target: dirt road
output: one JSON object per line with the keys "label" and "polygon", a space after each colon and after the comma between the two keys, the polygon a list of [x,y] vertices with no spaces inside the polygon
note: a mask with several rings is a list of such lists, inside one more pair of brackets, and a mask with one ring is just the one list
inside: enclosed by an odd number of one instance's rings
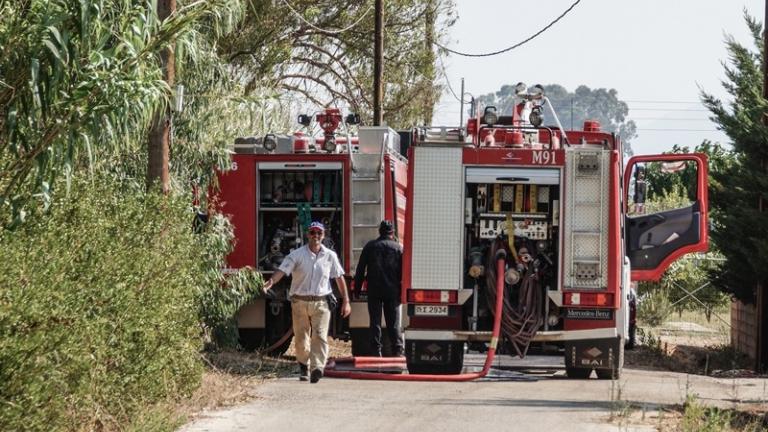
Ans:
{"label": "dirt road", "polygon": [[[564,378],[562,370],[554,369],[539,371],[496,371],[496,377],[468,383],[424,383],[361,381],[327,378],[314,385],[298,381],[297,377],[283,378],[269,381],[255,389],[256,398],[244,405],[221,411],[205,413],[194,422],[182,428],[183,432],[218,432],[242,430],[258,431],[309,430],[314,432],[379,431],[429,431],[478,430],[501,431],[519,430],[558,431],[654,431],[665,419],[658,417],[658,407],[683,403],[687,395],[696,394],[702,403],[726,407],[757,408],[768,398],[765,379],[722,379],[668,372],[645,371],[625,368],[623,377],[619,381],[571,380]],[[635,415],[627,415],[629,406],[634,407]]]}

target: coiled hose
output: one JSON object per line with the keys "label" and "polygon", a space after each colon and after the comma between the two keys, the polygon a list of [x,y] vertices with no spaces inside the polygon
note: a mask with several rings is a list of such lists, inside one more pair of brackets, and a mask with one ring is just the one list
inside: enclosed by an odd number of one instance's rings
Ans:
{"label": "coiled hose", "polygon": [[[496,303],[498,290],[502,290],[502,297],[504,297],[501,325],[504,337],[508,340],[519,357],[523,358],[527,353],[531,341],[543,324],[544,320],[542,309],[542,294],[541,284],[537,273],[534,268],[533,262],[525,263],[526,271],[521,281],[516,306],[512,303],[508,297],[503,295],[504,285],[499,286],[496,282],[500,275],[503,282],[504,268],[494,270],[491,265],[486,273],[487,299],[489,307]],[[491,244],[489,251],[489,260],[497,254],[499,250],[504,250],[504,243],[498,240]]]}

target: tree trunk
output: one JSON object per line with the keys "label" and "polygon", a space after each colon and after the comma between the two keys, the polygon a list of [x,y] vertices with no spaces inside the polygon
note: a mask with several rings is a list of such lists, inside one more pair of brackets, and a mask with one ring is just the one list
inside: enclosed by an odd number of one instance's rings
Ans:
{"label": "tree trunk", "polygon": [[[151,187],[158,182],[164,194],[169,192],[169,160],[171,133],[171,113],[170,106],[156,111],[149,135],[148,148],[147,188]],[[163,49],[160,54],[163,77],[169,87],[173,88],[175,77],[175,57],[173,44]],[[176,11],[176,0],[157,0],[157,12],[160,20],[163,21]]]}

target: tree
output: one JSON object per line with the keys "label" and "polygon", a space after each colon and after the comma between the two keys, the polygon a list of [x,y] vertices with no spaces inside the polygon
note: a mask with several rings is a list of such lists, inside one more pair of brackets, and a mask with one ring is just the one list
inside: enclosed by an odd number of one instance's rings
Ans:
{"label": "tree", "polygon": [[[371,9],[372,1],[362,2],[355,0],[298,0],[284,1],[250,0],[248,12],[241,30],[222,44],[221,51],[230,59],[233,72],[246,82],[246,94],[255,89],[270,88],[279,89],[309,101],[316,109],[330,105],[344,105],[361,114],[364,123],[372,119],[373,47],[374,14]],[[439,42],[454,20],[453,0],[388,0],[385,4],[384,78],[385,82],[384,119],[391,127],[402,127],[424,122],[431,117],[431,110],[438,98],[441,89],[435,83],[435,50],[430,41]]]}
{"label": "tree", "polygon": [[[697,176],[696,164],[686,164],[682,170],[672,173],[661,173],[662,164],[650,164],[646,166],[646,178],[648,186],[648,198],[653,199],[655,195],[663,196],[672,193],[675,188],[686,191],[688,201],[696,201],[696,192],[695,188]],[[705,140],[694,148],[693,152],[706,154],[708,159],[709,189],[710,193],[722,187],[717,179],[734,164],[735,157],[733,153],[718,143],[714,143],[709,140]],[[691,149],[687,146],[674,145],[673,149],[663,154],[684,154],[691,153]]]}
{"label": "tree", "polygon": [[[564,128],[569,129],[580,128],[585,120],[595,120],[599,121],[603,129],[616,133],[623,139],[625,155],[630,157],[632,153],[630,142],[636,135],[636,126],[634,121],[626,119],[629,109],[626,103],[618,99],[618,92],[614,89],[607,89],[601,88],[593,90],[583,85],[579,86],[573,93],[569,92],[563,87],[557,84],[544,85],[545,93],[551,102],[556,113]],[[516,100],[514,85],[504,85],[495,93],[491,93],[476,98],[480,106],[495,105],[500,113],[511,113]],[[554,119],[544,119],[549,124],[555,124]]]}
{"label": "tree", "polygon": [[733,99],[727,108],[721,100],[702,90],[702,101],[712,114],[712,118],[732,141],[734,160],[721,171],[712,171],[710,191],[710,205],[714,214],[711,235],[728,261],[720,270],[711,274],[715,285],[739,300],[750,303],[755,300],[755,288],[759,282],[768,280],[768,214],[763,211],[768,195],[768,177],[766,173],[765,163],[768,159],[768,129],[764,117],[768,109],[768,102],[763,96],[763,55],[762,26],[745,12],[745,20],[752,35],[754,45],[751,49],[742,45],[729,35],[725,41],[730,60],[724,65],[726,76],[723,86]]}
{"label": "tree", "polygon": [[[182,38],[199,23],[204,23],[212,36],[232,28],[242,10],[240,0],[213,0],[204,2],[184,1],[175,15],[161,24],[151,3],[135,0],[98,1],[26,0],[15,2],[0,2],[0,45],[5,50],[0,62],[0,224],[7,227],[17,226],[37,204],[48,207],[57,178],[63,175],[69,178],[80,168],[87,167],[92,170],[103,160],[113,160],[114,155],[141,152],[152,112],[168,103],[171,91],[163,81],[157,53],[177,37]],[[195,56],[197,46],[187,43],[186,55]]]}

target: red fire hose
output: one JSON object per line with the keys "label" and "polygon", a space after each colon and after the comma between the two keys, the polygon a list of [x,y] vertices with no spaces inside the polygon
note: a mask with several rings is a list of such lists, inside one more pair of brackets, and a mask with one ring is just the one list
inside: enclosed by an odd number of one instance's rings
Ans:
{"label": "red fire hose", "polygon": [[395,375],[387,373],[356,371],[338,371],[334,369],[336,363],[352,363],[355,368],[367,368],[401,366],[406,362],[405,357],[395,358],[365,357],[348,357],[332,360],[326,368],[324,373],[326,377],[377,380],[406,381],[439,381],[454,382],[469,381],[486,376],[494,359],[500,331],[504,296],[504,276],[506,253],[503,249],[497,252],[496,257],[497,269],[496,292],[498,293],[496,301],[492,337],[483,368],[480,372],[451,375],[413,374],[403,375]]}

